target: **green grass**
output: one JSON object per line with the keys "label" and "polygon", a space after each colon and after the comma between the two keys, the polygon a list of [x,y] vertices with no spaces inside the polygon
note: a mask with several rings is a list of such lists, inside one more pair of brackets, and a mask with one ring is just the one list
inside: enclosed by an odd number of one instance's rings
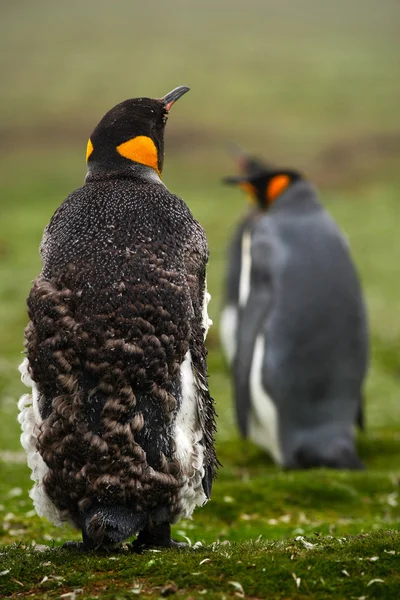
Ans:
{"label": "green grass", "polygon": [[[2,82],[0,140],[0,597],[65,598],[92,598],[160,597],[173,592],[180,598],[303,598],[399,598],[400,499],[400,347],[398,241],[400,181],[400,82],[398,76],[398,28],[400,5],[394,0],[339,0],[332,4],[311,0],[279,0],[225,0],[194,3],[174,0],[156,5],[122,0],[112,8],[106,0],[71,1],[65,6],[46,0],[36,4],[23,0],[3,6],[0,27],[0,73]],[[133,95],[159,96],[180,84],[191,85],[191,91],[173,109],[167,131],[164,181],[169,188],[183,197],[206,230],[211,251],[208,279],[213,299],[209,309],[215,324],[208,336],[210,385],[218,410],[217,450],[222,464],[210,503],[174,528],[174,536],[203,546],[183,552],[83,556],[59,549],[64,540],[80,538],[75,530],[54,527],[34,514],[28,492],[32,482],[20,451],[16,401],[24,391],[16,369],[22,357],[23,330],[27,320],[25,304],[31,281],[40,271],[38,248],[44,227],[63,198],[81,183],[85,174],[83,159],[87,137],[101,115],[116,102]],[[225,150],[229,141],[236,141],[269,160],[303,168],[319,186],[324,204],[348,236],[367,298],[371,335],[371,364],[366,389],[367,430],[357,441],[366,471],[353,473],[322,470],[282,473],[262,451],[238,438],[232,410],[230,383],[218,342],[218,321],[227,242],[245,207],[241,194],[219,185],[221,177],[235,170]]]}
{"label": "green grass", "polygon": [[[141,556],[125,553],[112,556],[89,556],[54,548],[46,550],[29,545],[15,545],[10,547],[4,564],[6,575],[0,575],[5,593],[24,598],[26,586],[30,591],[29,598],[61,598],[63,594],[84,593],[84,598],[127,599],[136,596],[154,598],[175,594],[179,597],[232,598],[236,597],[261,598],[356,598],[363,594],[368,598],[380,598],[397,600],[400,589],[399,562],[400,532],[387,531],[347,538],[319,537],[306,538],[299,535],[295,540],[270,542],[256,540],[238,543],[215,543],[186,552],[176,550],[165,553],[147,553]],[[166,577],[165,562],[169,563]]]}

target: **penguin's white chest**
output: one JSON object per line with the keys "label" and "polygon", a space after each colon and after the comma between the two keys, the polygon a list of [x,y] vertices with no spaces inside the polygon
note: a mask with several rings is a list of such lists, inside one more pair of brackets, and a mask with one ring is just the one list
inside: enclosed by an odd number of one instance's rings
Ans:
{"label": "penguin's white chest", "polygon": [[29,494],[33,501],[35,509],[38,515],[46,518],[51,522],[58,526],[67,521],[67,517],[62,515],[50,499],[47,494],[44,487],[43,480],[49,469],[38,451],[37,438],[42,420],[39,409],[39,393],[36,385],[32,380],[29,374],[29,363],[26,357],[19,368],[21,375],[21,379],[24,384],[32,389],[32,393],[23,395],[18,402],[19,413],[18,418],[22,431],[21,438],[21,443],[27,454],[27,460],[28,466],[31,470],[31,478],[35,483]]}
{"label": "penguin's white chest", "polygon": [[[204,463],[204,454],[202,421],[200,415],[202,408],[201,390],[198,388],[199,384],[195,379],[190,351],[188,351],[180,368],[181,402],[175,420],[173,434],[175,445],[175,456],[180,462],[182,469],[183,484],[179,492],[180,512],[176,520],[183,518],[190,518],[195,507],[203,505],[207,500],[203,487],[203,479],[205,474]],[[208,315],[207,307],[211,297],[207,290],[207,284],[205,284],[202,311],[202,323],[204,331],[204,340],[212,323]]]}
{"label": "penguin's white chest", "polygon": [[244,231],[241,242],[241,265],[239,277],[237,282],[238,296],[238,306],[231,303],[226,306],[222,311],[220,325],[220,336],[224,354],[229,365],[232,366],[233,361],[237,351],[237,334],[239,309],[246,306],[250,294],[251,280],[251,268],[252,264],[251,255],[251,231]]}
{"label": "penguin's white chest", "polygon": [[252,257],[251,256],[251,246],[252,240],[250,231],[245,231],[242,236],[241,255],[241,267],[239,283],[239,305],[241,308],[246,306],[250,294],[251,278]]}
{"label": "penguin's white chest", "polygon": [[232,304],[230,304],[223,309],[220,322],[220,337],[223,350],[226,359],[229,366],[231,367],[237,350],[237,333],[238,311],[237,307]]}
{"label": "penguin's white chest", "polygon": [[249,381],[251,403],[251,407],[249,417],[249,437],[254,443],[268,451],[271,455],[276,463],[281,464],[283,461],[278,429],[279,425],[277,409],[273,401],[266,391],[263,385],[262,374],[265,350],[265,341],[262,333],[256,339],[254,349]]}
{"label": "penguin's white chest", "polygon": [[190,517],[195,507],[203,505],[207,500],[202,483],[205,474],[204,461],[203,433],[199,414],[201,398],[193,372],[191,355],[189,350],[181,367],[181,402],[175,420],[173,434],[175,445],[175,457],[179,460],[181,467],[183,484],[180,489],[179,494],[180,513],[176,520]]}
{"label": "penguin's white chest", "polygon": [[[275,404],[263,386],[263,378],[262,374],[265,351],[265,342],[264,337],[261,333],[255,340],[248,384],[250,396],[249,425],[249,437],[254,443],[268,451],[278,464],[282,464],[282,455],[279,438],[278,424],[278,414]],[[221,336],[225,353],[231,365],[237,351],[237,331],[239,318],[239,310],[246,307],[251,290],[252,254],[252,239],[250,230],[244,230],[241,242],[241,265],[238,286],[238,307],[229,304],[224,310],[221,321]],[[250,319],[251,315],[244,312],[245,318]],[[241,369],[240,362],[235,368]],[[245,327],[247,323],[241,323],[241,327]]]}
{"label": "penguin's white chest", "polygon": [[205,283],[205,287],[203,300],[202,315],[202,323],[204,330],[204,340],[206,339],[207,335],[209,329],[213,323],[213,321],[209,318],[208,311],[208,305],[211,299],[211,295],[210,294],[207,290],[207,280]]}

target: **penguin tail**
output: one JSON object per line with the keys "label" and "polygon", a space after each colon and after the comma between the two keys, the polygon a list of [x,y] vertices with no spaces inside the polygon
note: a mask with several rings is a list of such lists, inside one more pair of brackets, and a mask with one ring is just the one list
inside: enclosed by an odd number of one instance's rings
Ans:
{"label": "penguin tail", "polygon": [[147,513],[139,512],[125,506],[113,506],[97,505],[84,512],[82,528],[82,532],[84,544],[90,549],[96,549],[102,546],[106,547],[116,545],[121,543],[128,538],[136,534],[144,528],[148,521],[148,517]]}

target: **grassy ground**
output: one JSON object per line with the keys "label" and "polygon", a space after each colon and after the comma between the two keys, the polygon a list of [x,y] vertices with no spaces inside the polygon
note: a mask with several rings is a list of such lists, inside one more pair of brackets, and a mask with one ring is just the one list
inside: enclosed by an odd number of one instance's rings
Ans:
{"label": "grassy ground", "polygon": [[[400,130],[397,32],[400,8],[396,0],[322,3],[317,0],[281,1],[246,0],[187,2],[175,0],[146,7],[122,0],[112,10],[106,0],[71,1],[66,6],[44,0],[39,5],[23,0],[3,7],[0,28],[0,73],[2,78],[0,148],[0,597],[59,598],[122,598],[176,595],[183,598],[399,598],[400,522],[400,347],[398,243]],[[83,157],[87,136],[106,108],[126,97],[143,94],[158,96],[179,84],[189,84],[193,90],[175,106],[168,125],[164,182],[185,199],[207,231],[211,250],[209,285],[213,298],[210,310],[215,326],[208,335],[210,384],[219,411],[218,453],[223,466],[214,487],[212,501],[191,520],[175,526],[175,539],[189,538],[195,550],[142,555],[82,556],[58,548],[64,540],[78,537],[71,529],[56,529],[34,515],[28,493],[31,482],[20,450],[15,401],[23,391],[16,368],[21,359],[26,297],[32,280],[40,270],[38,248],[43,228],[60,202],[84,177]],[[348,235],[367,297],[371,329],[371,367],[366,387],[367,431],[359,439],[359,452],[368,469],[359,473],[319,470],[297,473],[280,472],[260,450],[238,439],[231,409],[230,384],[218,343],[218,321],[226,242],[245,207],[241,195],[219,185],[219,179],[233,169],[224,147],[232,139],[268,159],[303,168],[319,185],[323,202]]]}

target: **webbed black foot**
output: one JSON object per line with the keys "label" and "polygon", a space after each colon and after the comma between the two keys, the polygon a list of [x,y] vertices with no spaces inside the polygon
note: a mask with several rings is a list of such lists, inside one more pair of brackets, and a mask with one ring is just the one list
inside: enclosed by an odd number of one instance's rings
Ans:
{"label": "webbed black foot", "polygon": [[183,549],[187,548],[188,544],[180,542],[177,542],[171,539],[171,528],[169,523],[164,523],[164,524],[153,526],[149,526],[140,532],[136,540],[127,546],[131,552],[140,553],[148,549],[166,548]]}
{"label": "webbed black foot", "polygon": [[81,551],[83,552],[92,550],[93,549],[89,548],[82,542],[74,541],[70,540],[66,542],[62,545],[62,549],[75,550]]}

